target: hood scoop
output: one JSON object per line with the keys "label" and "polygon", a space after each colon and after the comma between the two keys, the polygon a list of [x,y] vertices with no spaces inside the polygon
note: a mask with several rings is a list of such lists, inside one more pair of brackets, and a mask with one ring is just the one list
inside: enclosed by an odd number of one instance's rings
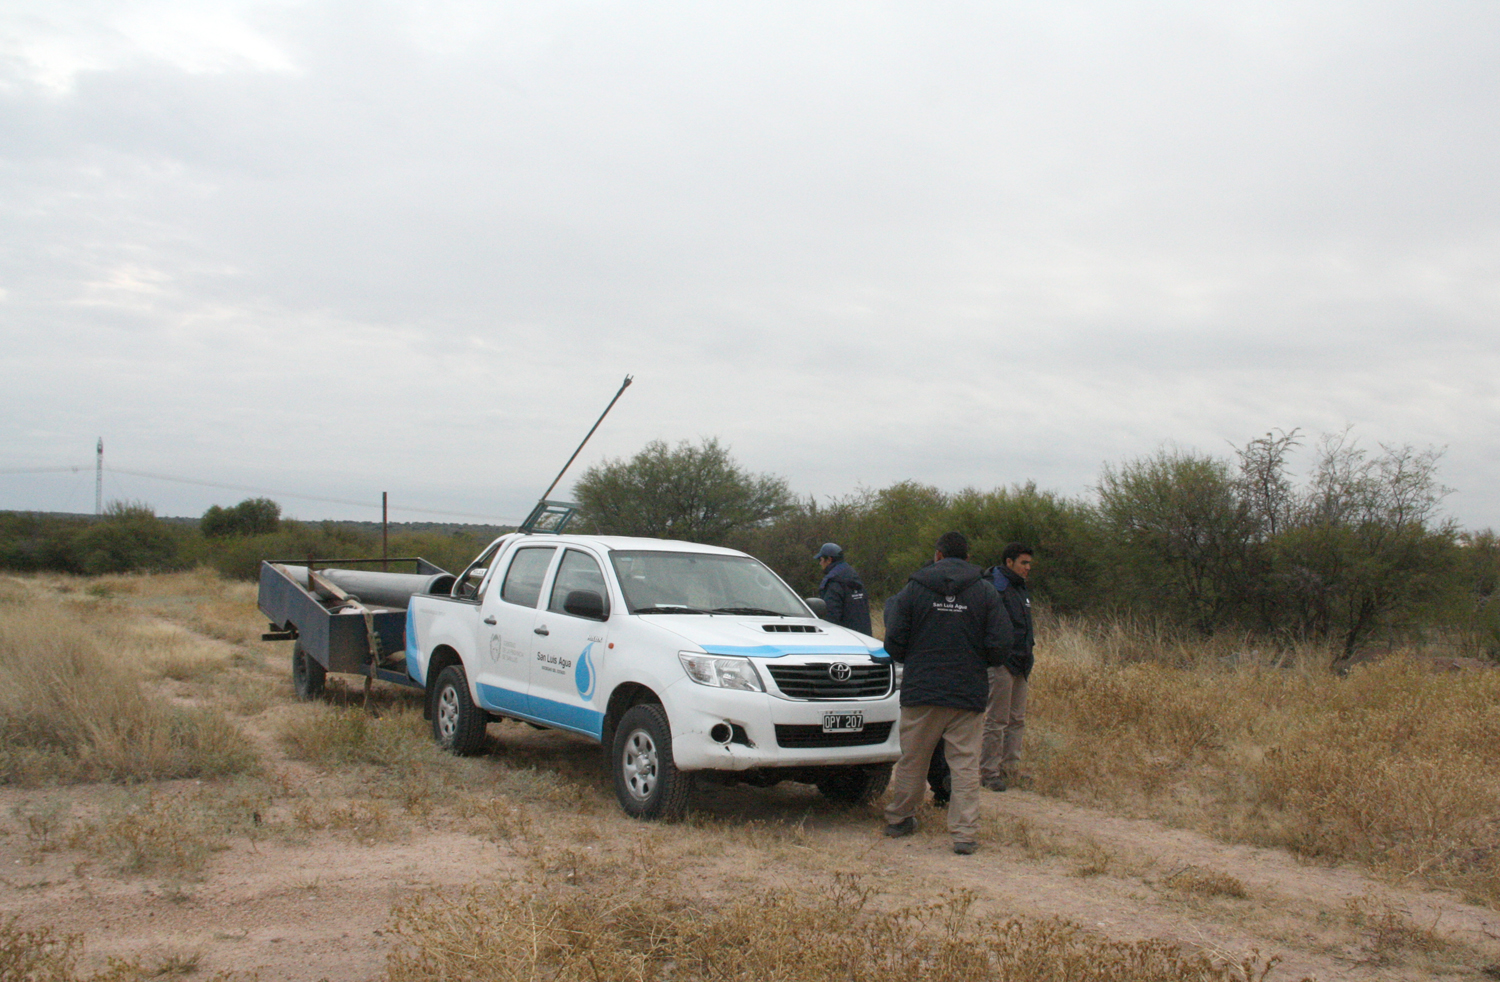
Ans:
{"label": "hood scoop", "polygon": [[763,631],[771,633],[790,633],[813,634],[824,633],[820,627],[814,625],[777,623],[762,624]]}

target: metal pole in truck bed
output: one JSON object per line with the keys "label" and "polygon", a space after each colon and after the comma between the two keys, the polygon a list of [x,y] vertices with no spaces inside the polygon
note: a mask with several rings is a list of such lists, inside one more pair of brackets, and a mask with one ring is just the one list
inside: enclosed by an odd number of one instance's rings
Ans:
{"label": "metal pole in truck bed", "polygon": [[622,385],[599,418],[569,459],[552,483],[541,497],[543,501],[547,500],[568,469],[623,393],[633,381],[632,376],[627,375],[624,379]]}
{"label": "metal pole in truck bed", "polygon": [[560,534],[578,508],[575,503],[550,501],[548,497],[625,390],[632,383],[632,377],[627,375],[614,397],[584,438],[527,518],[519,527],[518,531],[527,534],[542,532]]}

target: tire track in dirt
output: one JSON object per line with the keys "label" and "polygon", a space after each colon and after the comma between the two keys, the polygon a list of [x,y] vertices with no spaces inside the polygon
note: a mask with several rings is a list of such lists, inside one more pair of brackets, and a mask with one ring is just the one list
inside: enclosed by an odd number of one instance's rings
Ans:
{"label": "tire track in dirt", "polygon": [[[949,852],[944,813],[928,808],[921,816],[923,827],[910,839],[876,842],[866,853],[891,881],[911,877],[935,891],[940,885],[974,891],[977,910],[992,914],[1064,918],[1117,941],[1162,937],[1234,962],[1256,949],[1263,957],[1280,956],[1273,981],[1312,977],[1322,982],[1367,982],[1425,977],[1479,978],[1485,966],[1500,962],[1500,915],[1443,891],[1389,883],[1350,867],[1331,868],[1305,864],[1282,850],[1221,843],[1203,835],[1014,790],[985,797],[986,831],[998,830],[974,857],[958,857]],[[1376,919],[1383,911],[1406,916],[1414,932],[1428,929],[1444,943],[1435,952],[1397,951],[1350,917],[1351,900]],[[1244,883],[1247,898],[1197,896],[1172,889],[1173,874],[1189,868],[1218,872]]]}

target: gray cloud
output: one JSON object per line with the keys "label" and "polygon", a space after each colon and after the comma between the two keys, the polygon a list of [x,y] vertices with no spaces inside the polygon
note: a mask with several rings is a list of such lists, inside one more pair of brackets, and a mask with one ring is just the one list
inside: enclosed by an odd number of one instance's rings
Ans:
{"label": "gray cloud", "polygon": [[[527,509],[627,371],[639,380],[579,464],[632,453],[647,440],[720,436],[750,468],[785,474],[800,491],[828,497],[911,477],[953,489],[1025,480],[1082,494],[1105,462],[1149,452],[1165,440],[1218,452],[1274,426],[1327,430],[1353,423],[1365,441],[1446,446],[1453,511],[1468,525],[1500,524],[1494,432],[1500,205],[1493,180],[1500,138],[1492,109],[1500,14],[1487,8],[1321,2],[1214,11],[1195,4],[916,5],[322,4],[14,4],[0,30],[0,291],[3,470],[88,462],[98,434],[118,468],[360,501],[392,489],[406,504],[511,518]],[[0,474],[0,508],[59,508],[90,475]],[[119,493],[188,515],[236,494],[121,475]],[[287,500],[293,515],[355,514],[344,506]]]}

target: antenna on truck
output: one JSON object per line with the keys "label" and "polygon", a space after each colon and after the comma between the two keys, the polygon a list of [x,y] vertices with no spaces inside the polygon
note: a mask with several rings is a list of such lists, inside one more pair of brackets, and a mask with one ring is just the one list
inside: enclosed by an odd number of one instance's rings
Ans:
{"label": "antenna on truck", "polygon": [[627,375],[619,389],[563,467],[519,529],[523,533],[541,532],[559,534],[579,507],[575,503],[549,500],[549,496],[607,415],[633,380],[632,376]]}

